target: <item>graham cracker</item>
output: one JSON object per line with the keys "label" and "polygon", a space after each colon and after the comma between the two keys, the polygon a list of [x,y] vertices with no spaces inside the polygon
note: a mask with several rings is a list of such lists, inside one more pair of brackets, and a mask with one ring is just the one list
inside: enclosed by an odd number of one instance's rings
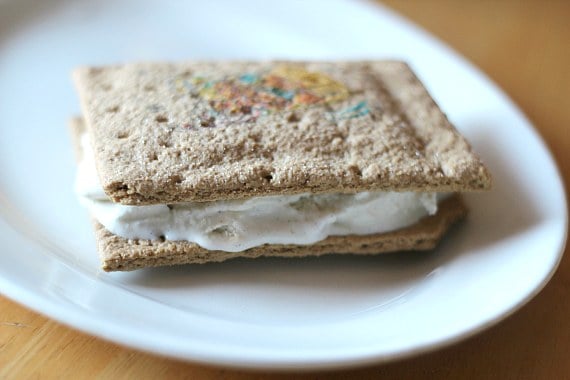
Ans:
{"label": "graham cracker", "polygon": [[220,262],[234,258],[281,257],[297,257],[320,256],[326,254],[344,254],[367,255],[400,251],[423,250],[433,249],[451,226],[466,216],[467,210],[459,195],[455,195],[440,203],[438,211],[435,215],[426,217],[413,226],[386,233],[366,235],[332,236],[311,245],[282,245],[270,244],[256,247],[240,252],[229,252],[204,249],[196,244],[184,241],[171,241],[132,239],[125,239],[111,233],[95,221],[96,238],[103,271],[128,271],[148,267],[185,264],[201,264],[211,262]]}
{"label": "graham cracker", "polygon": [[266,195],[333,192],[388,191],[428,191],[449,192],[486,190],[492,183],[488,171],[466,141],[450,123],[406,63],[393,61],[355,62],[274,62],[216,62],[144,63],[76,69],[74,76],[88,130],[92,139],[99,176],[105,192],[116,202],[132,205],[232,199]]}

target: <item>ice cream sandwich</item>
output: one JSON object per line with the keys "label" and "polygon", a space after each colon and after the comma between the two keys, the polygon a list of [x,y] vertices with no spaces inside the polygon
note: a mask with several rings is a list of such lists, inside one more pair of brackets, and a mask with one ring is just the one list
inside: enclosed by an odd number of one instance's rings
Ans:
{"label": "ice cream sandwich", "polygon": [[432,249],[454,223],[462,219],[468,212],[457,193],[487,190],[491,184],[491,175],[466,141],[450,123],[406,64],[394,61],[352,62],[220,62],[142,63],[77,69],[73,74],[84,114],[71,122],[79,165],[76,189],[82,202],[93,216],[99,251],[104,271],[129,270],[152,266],[223,261],[231,258],[267,256],[298,257],[333,253],[362,254]]}

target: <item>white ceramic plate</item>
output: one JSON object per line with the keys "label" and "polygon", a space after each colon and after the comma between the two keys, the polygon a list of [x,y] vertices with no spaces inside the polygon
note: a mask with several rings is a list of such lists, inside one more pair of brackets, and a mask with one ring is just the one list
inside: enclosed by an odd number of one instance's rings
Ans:
{"label": "white ceramic plate", "polygon": [[[451,343],[490,326],[520,307],[539,291],[552,275],[563,252],[567,223],[564,189],[552,158],[531,125],[507,97],[480,72],[430,36],[377,5],[345,1],[224,1],[195,3],[175,1],[104,1],[78,2],[61,0],[40,2],[21,1],[0,3],[0,289],[5,295],[52,318],[92,334],[136,348],[188,360],[240,367],[275,368],[316,368],[344,366],[394,359]],[[371,257],[330,257],[298,260],[266,259],[108,274],[100,272],[88,216],[71,193],[75,167],[65,122],[80,109],[69,78],[70,69],[81,64],[101,64],[137,60],[175,60],[193,58],[274,58],[401,58],[410,62],[452,120],[469,139],[493,172],[496,183],[493,192],[466,196],[472,214],[435,252]]]}

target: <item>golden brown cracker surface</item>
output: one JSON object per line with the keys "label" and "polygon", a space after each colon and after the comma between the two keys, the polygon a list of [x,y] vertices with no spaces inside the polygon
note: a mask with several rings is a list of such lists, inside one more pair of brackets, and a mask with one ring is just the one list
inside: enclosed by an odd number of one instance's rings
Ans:
{"label": "golden brown cracker surface", "polygon": [[88,130],[92,138],[100,178],[105,191],[114,201],[132,205],[241,198],[254,196],[314,192],[351,192],[375,190],[405,191],[469,191],[489,189],[491,181],[489,173],[465,140],[450,123],[406,64],[393,61],[367,62],[217,62],[145,63],[78,69],[74,73]]}

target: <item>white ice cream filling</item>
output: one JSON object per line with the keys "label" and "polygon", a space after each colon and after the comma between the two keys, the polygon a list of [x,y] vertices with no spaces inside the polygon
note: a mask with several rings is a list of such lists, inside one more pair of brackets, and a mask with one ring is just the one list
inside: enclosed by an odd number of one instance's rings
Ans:
{"label": "white ice cream filling", "polygon": [[307,194],[267,196],[236,200],[204,202],[195,202],[167,205],[127,206],[109,201],[99,182],[88,134],[84,134],[81,141],[83,156],[79,164],[76,182],[76,190],[81,200],[96,220],[112,233],[127,239],[164,239],[174,241],[182,240],[195,243],[206,249],[236,252],[265,244],[312,244],[334,235],[362,235],[388,232],[412,225],[424,217],[437,213],[437,193],[399,192],[361,192],[353,194]]}

